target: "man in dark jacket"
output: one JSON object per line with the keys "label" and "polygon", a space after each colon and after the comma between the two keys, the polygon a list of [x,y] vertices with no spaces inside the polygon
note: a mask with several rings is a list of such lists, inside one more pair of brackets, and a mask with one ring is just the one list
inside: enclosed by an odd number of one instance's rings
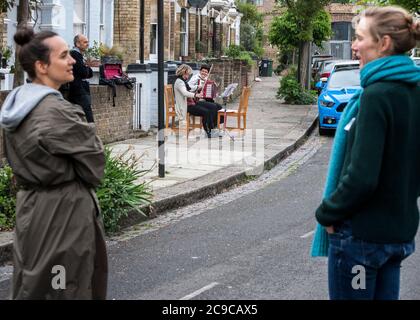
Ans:
{"label": "man in dark jacket", "polygon": [[74,39],[74,48],[70,52],[71,56],[76,60],[76,62],[73,67],[73,71],[74,79],[69,85],[68,100],[72,103],[80,105],[83,109],[85,113],[87,122],[94,122],[93,114],[91,107],[91,97],[90,92],[89,83],[86,79],[93,77],[93,72],[84,59],[83,55],[88,47],[89,43],[88,39],[85,35],[77,34]]}

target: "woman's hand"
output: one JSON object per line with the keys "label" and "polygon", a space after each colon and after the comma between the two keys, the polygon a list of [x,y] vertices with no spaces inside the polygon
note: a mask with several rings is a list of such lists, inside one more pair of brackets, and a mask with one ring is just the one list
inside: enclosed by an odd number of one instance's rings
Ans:
{"label": "woman's hand", "polygon": [[203,98],[203,94],[201,91],[200,93],[196,93],[195,96],[195,98],[199,99]]}

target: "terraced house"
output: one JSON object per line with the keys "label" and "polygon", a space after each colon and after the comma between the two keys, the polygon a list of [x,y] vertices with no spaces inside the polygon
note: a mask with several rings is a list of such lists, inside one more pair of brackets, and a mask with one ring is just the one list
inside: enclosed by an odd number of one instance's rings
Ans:
{"label": "terraced house", "polygon": [[[237,12],[234,0],[164,0],[164,32],[165,36],[164,47],[164,60],[193,60],[208,56],[213,56],[217,57],[223,54],[224,49],[231,44],[239,44],[241,14]],[[124,62],[128,64],[139,61],[152,62],[157,62],[157,0],[115,0],[114,27],[115,25],[114,42],[126,50]]]}
{"label": "terraced house", "polygon": [[[32,10],[29,23],[33,26],[36,31],[45,30],[51,30],[57,33],[65,39],[70,46],[73,46],[73,37],[78,33],[82,33],[87,35],[91,43],[94,41],[112,46],[114,33],[114,0],[43,0],[34,11]],[[0,18],[0,48],[10,47],[14,52],[14,45],[13,36],[16,32],[17,20],[17,8],[15,5],[11,10],[1,13]],[[2,82],[1,90],[11,89],[9,83]],[[14,53],[8,62],[8,67],[14,64]],[[8,68],[4,68],[3,75],[10,71]],[[3,77],[7,78],[7,75]]]}

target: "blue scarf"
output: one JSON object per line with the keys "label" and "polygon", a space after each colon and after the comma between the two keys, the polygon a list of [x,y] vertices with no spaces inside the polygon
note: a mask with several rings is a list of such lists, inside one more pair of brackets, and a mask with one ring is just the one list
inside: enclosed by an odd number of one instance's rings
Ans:
{"label": "blue scarf", "polygon": [[[409,83],[416,83],[420,82],[420,68],[414,65],[413,61],[408,57],[404,55],[394,55],[374,60],[365,65],[360,74],[361,78],[361,87],[363,88],[356,92],[350,100],[341,117],[337,127],[331,154],[323,198],[328,198],[337,188],[344,161],[347,141],[347,131],[343,129],[357,115],[360,105],[360,99],[364,88],[378,81],[399,81]],[[329,244],[328,235],[324,227],[317,223],[316,229],[312,245],[311,256],[328,256],[328,248]]]}

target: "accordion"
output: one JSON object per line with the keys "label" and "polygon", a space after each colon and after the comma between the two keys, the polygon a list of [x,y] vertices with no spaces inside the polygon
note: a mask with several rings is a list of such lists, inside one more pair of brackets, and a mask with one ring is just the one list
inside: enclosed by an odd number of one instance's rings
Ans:
{"label": "accordion", "polygon": [[216,97],[217,93],[217,88],[215,82],[213,81],[207,80],[209,81],[206,81],[204,86],[202,90],[203,90],[203,98],[206,99],[213,99]]}

